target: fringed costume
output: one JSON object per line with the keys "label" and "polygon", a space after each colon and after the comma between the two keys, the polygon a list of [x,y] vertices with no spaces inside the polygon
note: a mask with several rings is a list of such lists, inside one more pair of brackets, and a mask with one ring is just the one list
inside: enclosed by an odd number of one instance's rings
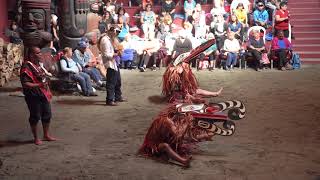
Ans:
{"label": "fringed costume", "polygon": [[[185,166],[188,166],[190,161],[187,157],[190,155],[192,148],[197,143],[203,141],[209,141],[215,135],[229,136],[233,134],[235,130],[235,124],[230,120],[237,120],[242,119],[245,115],[245,106],[239,101],[229,101],[218,103],[207,103],[198,95],[199,85],[188,63],[191,59],[195,58],[202,52],[215,43],[214,39],[201,45],[190,53],[182,54],[176,58],[174,62],[168,66],[163,76],[163,83],[162,94],[166,96],[171,104],[158,115],[153,121],[145,137],[143,144],[138,152],[149,157],[164,157],[167,159],[172,159],[180,163]],[[223,122],[223,128],[219,127],[214,123]]]}

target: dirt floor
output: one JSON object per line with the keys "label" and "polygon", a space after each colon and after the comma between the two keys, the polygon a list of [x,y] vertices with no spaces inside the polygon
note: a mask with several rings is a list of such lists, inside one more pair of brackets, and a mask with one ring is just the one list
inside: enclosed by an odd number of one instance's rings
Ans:
{"label": "dirt floor", "polygon": [[212,142],[201,143],[199,149],[193,156],[190,168],[186,169],[178,166],[140,157],[136,153],[153,118],[166,105],[162,103],[154,103],[149,100],[161,93],[161,79],[163,71],[141,73],[136,71],[122,71],[124,95],[128,98],[129,103],[123,103],[118,107],[108,107],[104,105],[105,99],[105,92],[99,92],[99,97],[63,96],[55,96],[52,103],[53,114],[52,125],[52,133],[61,140],[54,142],[45,142],[42,146],[37,146],[31,143],[32,138],[27,119],[28,113],[24,98],[16,96],[9,96],[20,86],[18,81],[12,82],[6,87],[0,89],[0,179],[16,180],[27,179],[33,180],[42,179],[76,180],[99,179],[117,179],[150,180],[156,179],[193,180],[320,180],[320,86],[320,65],[305,65],[302,70],[282,72],[275,70],[256,72],[250,69],[242,71],[226,72],[222,70],[195,72],[202,88],[216,90],[220,87],[225,87],[222,96],[210,100],[214,102],[237,99],[245,103],[247,110],[247,115],[245,119],[236,122],[236,133],[230,137],[215,136]]}

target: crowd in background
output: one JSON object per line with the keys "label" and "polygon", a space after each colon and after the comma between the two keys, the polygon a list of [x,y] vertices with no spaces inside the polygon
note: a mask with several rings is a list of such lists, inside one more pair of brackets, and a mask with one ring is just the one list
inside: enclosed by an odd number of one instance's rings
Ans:
{"label": "crowd in background", "polygon": [[[205,1],[185,0],[183,4],[183,12],[176,12],[176,5],[182,3],[169,0],[159,1],[144,0],[140,3],[129,1],[142,7],[140,13],[130,17],[122,3],[118,3],[115,1],[103,0],[99,5],[97,13],[101,17],[98,26],[99,32],[96,36],[98,48],[101,52],[101,40],[104,35],[108,36],[111,43],[104,47],[104,51],[112,50],[112,57],[115,61],[117,68],[132,69],[139,69],[142,73],[149,68],[154,71],[178,56],[191,50],[210,39],[215,39],[216,43],[192,61],[191,66],[199,70],[207,68],[211,71],[220,66],[227,71],[232,70],[235,66],[244,67],[243,62],[251,60],[249,65],[258,71],[269,67],[270,59],[277,59],[279,70],[291,69],[288,65],[288,53],[292,51],[291,38],[290,14],[287,9],[287,1],[269,0],[257,0],[252,3],[247,0],[235,0],[231,1],[213,0],[214,7],[207,14],[202,8],[202,4],[209,3]],[[79,41],[76,50],[69,47],[60,50],[58,16],[52,13],[51,30],[53,37],[51,46],[56,52],[63,51],[60,60],[61,74],[65,77],[70,78],[78,83],[84,95],[93,96],[92,87],[99,88],[103,87],[108,69],[100,53],[94,53],[91,37],[84,37]],[[17,25],[14,21],[8,33],[12,42],[21,43]],[[160,12],[154,12],[153,7],[154,3],[161,6]],[[175,23],[177,19],[183,19],[180,24]],[[266,45],[271,40],[271,49]],[[129,23],[136,20],[136,23]]]}

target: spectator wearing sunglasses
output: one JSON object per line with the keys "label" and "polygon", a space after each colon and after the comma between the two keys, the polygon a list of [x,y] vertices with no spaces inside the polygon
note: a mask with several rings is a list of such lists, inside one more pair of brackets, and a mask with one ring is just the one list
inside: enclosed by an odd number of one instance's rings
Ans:
{"label": "spectator wearing sunglasses", "polygon": [[257,3],[257,7],[259,7],[254,11],[253,16],[254,20],[254,24],[258,26],[263,26],[261,27],[267,28],[269,17],[269,15],[265,8],[265,7],[264,3],[260,1],[260,2]]}

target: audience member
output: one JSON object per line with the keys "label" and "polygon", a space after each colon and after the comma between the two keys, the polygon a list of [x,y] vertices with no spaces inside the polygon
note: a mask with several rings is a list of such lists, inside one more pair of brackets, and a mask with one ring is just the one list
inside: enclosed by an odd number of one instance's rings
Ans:
{"label": "audience member", "polygon": [[231,31],[234,32],[236,40],[237,39],[241,39],[242,37],[240,33],[241,33],[241,31],[242,27],[240,22],[238,21],[236,16],[234,15],[231,16],[231,21],[229,23],[228,27],[228,31],[231,32]]}
{"label": "audience member", "polygon": [[180,55],[181,54],[188,52],[192,50],[192,41],[191,43],[190,39],[186,38],[186,34],[185,30],[180,30],[179,33],[178,37],[175,41],[173,48],[172,58],[174,59]]}
{"label": "audience member", "polygon": [[196,2],[193,0],[185,0],[184,3],[185,20],[186,21],[187,21],[189,16],[192,16],[194,10],[196,6]]}
{"label": "audience member", "polygon": [[248,13],[246,9],[244,9],[244,7],[242,3],[239,3],[237,7],[234,11],[234,13],[238,20],[242,25],[243,26],[247,25],[248,23],[248,19],[247,17]]}
{"label": "audience member", "polygon": [[168,15],[170,15],[172,19],[174,19],[174,15],[176,6],[175,2],[171,0],[164,0],[166,1],[162,2],[161,7],[161,12],[163,16]]}
{"label": "audience member", "polygon": [[11,27],[6,29],[5,33],[7,37],[9,37],[11,43],[17,44],[21,44],[22,43],[22,39],[20,37],[20,29],[15,21],[14,20],[11,24]]}
{"label": "audience member", "polygon": [[283,31],[285,37],[288,38],[289,36],[289,17],[290,19],[289,11],[287,9],[287,4],[285,2],[281,2],[280,5],[280,9],[276,11],[275,22],[275,27],[274,25],[275,31],[275,35],[279,34],[278,33],[278,31]]}
{"label": "audience member", "polygon": [[150,40],[154,39],[155,33],[155,29],[156,15],[152,10],[152,6],[151,4],[147,4],[146,7],[146,11],[142,12],[141,15],[141,20],[142,28],[144,33],[145,39],[149,39]]}
{"label": "audience member", "polygon": [[142,0],[142,10],[144,11],[148,10],[146,9],[148,4],[150,4],[152,7],[154,3],[153,4],[153,0]]}
{"label": "audience member", "polygon": [[223,15],[218,15],[217,21],[214,25],[213,27],[213,31],[215,36],[216,41],[218,50],[220,51],[222,49],[225,39],[227,32],[227,24],[225,22],[223,17],[221,16]]}
{"label": "audience member", "polygon": [[214,0],[214,7],[210,12],[213,16],[216,15],[220,15],[224,16],[226,13],[226,12],[224,8],[224,0]]}
{"label": "audience member", "polygon": [[167,14],[166,13],[164,17],[160,17],[160,21],[158,27],[158,29],[156,35],[157,39],[159,39],[163,41],[165,41],[166,38],[169,34],[170,36],[171,31],[172,31],[171,27],[172,21],[171,16]]}
{"label": "audience member", "polygon": [[278,32],[277,37],[275,37],[273,38],[271,48],[272,50],[279,59],[279,69],[283,71],[287,69],[285,67],[288,62],[287,55],[290,50],[291,50],[292,46],[290,42],[284,35],[284,31],[278,29],[277,34]]}
{"label": "audience member", "polygon": [[90,75],[90,76],[99,87],[103,86],[102,79],[101,75],[98,69],[92,66],[89,62],[90,62],[92,57],[90,52],[88,52],[88,46],[89,42],[81,41],[80,42],[79,40],[78,47],[74,52],[72,58],[73,60],[81,65],[83,72],[84,72]]}
{"label": "audience member", "polygon": [[123,23],[125,23],[126,26],[129,26],[130,17],[128,13],[126,13],[125,9],[123,7],[119,7],[118,12],[117,10],[117,14],[115,14],[113,18],[114,18],[114,22],[118,22],[119,17],[122,17]]}
{"label": "audience member", "polygon": [[144,47],[143,50],[142,57],[139,64],[139,68],[141,72],[145,72],[148,65],[149,65],[149,61],[151,58],[152,56],[153,62],[151,68],[154,72],[156,69],[156,62],[157,58],[156,57],[157,53],[160,48],[160,44],[158,39],[154,39],[151,41],[146,42]]}
{"label": "audience member", "polygon": [[114,22],[110,12],[106,11],[103,15],[101,20],[99,21],[98,28],[101,34],[106,32],[111,26],[113,23],[114,25]]}
{"label": "audience member", "polygon": [[93,90],[90,77],[89,75],[83,72],[82,73],[82,68],[79,63],[78,63],[73,60],[72,59],[72,49],[68,47],[65,47],[63,51],[63,55],[60,61],[61,70],[63,75],[80,84],[82,92],[84,96],[97,96],[93,91]]}
{"label": "audience member", "polygon": [[[210,57],[208,58],[209,66],[209,71],[211,71],[215,69],[216,65],[216,61],[219,57],[219,51],[217,50],[217,46],[218,45],[214,44],[212,46],[207,49],[207,50],[200,54],[200,62],[202,59],[203,61],[206,56]],[[204,40],[203,43],[207,41],[215,38],[213,33],[209,33],[207,36],[207,40]]]}
{"label": "audience member", "polygon": [[194,10],[193,15],[193,21],[195,32],[195,38],[204,38],[206,33],[206,28],[205,13],[206,12],[202,11],[201,6],[200,4],[197,4]]}
{"label": "audience member", "polygon": [[123,16],[120,16],[118,19],[117,26],[119,29],[119,33],[117,37],[118,37],[120,41],[123,41],[126,36],[129,32],[129,25],[125,23],[124,19],[123,21]]}
{"label": "audience member", "polygon": [[265,10],[265,6],[264,3],[260,1],[260,2],[257,3],[258,9],[255,10],[253,14],[254,24],[254,25],[259,26],[261,26],[267,29],[268,27],[269,15],[266,9]]}
{"label": "audience member", "polygon": [[225,68],[227,70],[233,69],[237,62],[238,57],[238,53],[240,50],[240,46],[239,41],[235,39],[235,33],[233,32],[229,32],[228,34],[228,38],[225,40],[223,48],[224,53],[227,57],[227,60]]}
{"label": "audience member", "polygon": [[253,32],[253,38],[249,38],[249,43],[248,48],[249,52],[251,52],[254,58],[254,64],[256,71],[260,71],[262,59],[262,54],[266,52],[265,45],[263,38],[263,37],[260,36],[260,31],[256,30],[254,31]]}

